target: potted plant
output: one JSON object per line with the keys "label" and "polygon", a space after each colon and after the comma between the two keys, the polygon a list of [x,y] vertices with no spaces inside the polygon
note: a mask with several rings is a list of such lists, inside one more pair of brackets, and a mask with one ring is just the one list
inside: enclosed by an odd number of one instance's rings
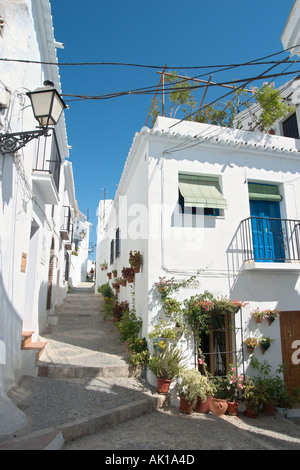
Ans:
{"label": "potted plant", "polygon": [[177,339],[178,333],[177,328],[169,325],[162,319],[160,317],[159,323],[155,324],[151,331],[149,333],[149,338],[153,340],[153,344],[155,349],[161,350],[165,349],[168,343]]}
{"label": "potted plant", "polygon": [[247,348],[248,354],[253,354],[254,352],[254,348],[259,344],[257,339],[252,337],[249,337],[243,341]]}
{"label": "potted plant", "polygon": [[136,251],[130,251],[129,256],[129,263],[130,265],[133,269],[135,273],[139,273],[142,263],[142,256],[140,252],[141,251],[134,250]]}
{"label": "potted plant", "polygon": [[129,312],[129,304],[127,301],[123,301],[121,302],[115,301],[114,306],[113,314],[115,322],[119,322],[124,312]]}
{"label": "potted plant", "polygon": [[112,273],[110,272],[108,272],[107,275],[110,280],[112,276]]}
{"label": "potted plant", "polygon": [[134,270],[130,267],[123,267],[122,271],[122,275],[125,280],[129,283],[132,283],[134,279]]}
{"label": "potted plant", "polygon": [[265,310],[265,317],[270,325],[276,320],[279,315],[280,311],[278,310]]}
{"label": "potted plant", "polygon": [[179,348],[176,345],[169,348],[167,346],[162,352],[155,351],[155,354],[150,358],[148,363],[148,367],[154,374],[157,378],[157,389],[158,393],[168,393],[169,388],[170,384],[179,374],[183,366],[182,363],[185,359],[181,352]]}
{"label": "potted plant", "polygon": [[214,384],[214,393],[212,399],[211,398],[210,410],[214,414],[218,416],[222,416],[227,410],[228,406],[227,399],[228,394],[227,385],[227,378],[225,377],[218,377],[220,376],[213,378]]}
{"label": "potted plant", "polygon": [[265,316],[265,312],[260,310],[259,308],[258,308],[251,312],[251,313],[252,318],[254,319],[256,323],[261,323]]}
{"label": "potted plant", "polygon": [[202,385],[203,394],[205,394],[205,398],[204,399],[202,395],[198,395],[195,407],[195,411],[199,413],[207,414],[210,410],[211,400],[213,395],[215,391],[215,386],[214,388],[213,380],[211,379],[207,376],[201,375],[204,379]]}
{"label": "potted plant", "polygon": [[259,343],[261,350],[263,354],[268,350],[272,342],[276,341],[270,337],[263,337],[259,339]]}
{"label": "potted plant", "polygon": [[116,279],[117,275],[117,270],[113,269],[115,270],[112,270],[113,277],[115,277]]}
{"label": "potted plant", "polygon": [[180,400],[179,410],[189,415],[192,411],[193,405],[199,396],[204,402],[206,400],[206,396],[207,378],[195,369],[183,369],[179,374],[178,381],[175,388],[179,396]]}
{"label": "potted plant", "polygon": [[243,387],[243,375],[238,374],[236,367],[230,365],[230,369],[227,375],[227,386],[228,396],[227,394],[228,405],[227,414],[232,415],[237,415],[239,403],[239,396],[242,391]]}
{"label": "potted plant", "polygon": [[170,297],[169,297],[164,300],[164,305],[163,305],[165,313],[167,316],[171,316],[173,314],[179,313],[181,309],[181,303],[177,300]]}
{"label": "potted plant", "polygon": [[260,406],[262,402],[261,392],[259,388],[251,377],[246,377],[243,387],[243,399],[245,399],[246,410],[245,411],[245,415],[249,417],[254,418],[258,416],[258,411]]}
{"label": "potted plant", "polygon": [[104,262],[100,264],[100,267],[102,271],[107,269],[108,266],[106,261],[104,261]]}

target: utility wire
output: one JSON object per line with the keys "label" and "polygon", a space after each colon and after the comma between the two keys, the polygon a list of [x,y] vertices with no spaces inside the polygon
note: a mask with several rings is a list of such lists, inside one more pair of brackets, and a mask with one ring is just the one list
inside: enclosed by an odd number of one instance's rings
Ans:
{"label": "utility wire", "polygon": [[[20,59],[0,58],[0,61],[13,62],[17,62],[31,64],[51,65],[60,66],[92,66],[99,65],[118,66],[122,66],[142,68],[161,69],[165,66],[157,65],[152,65],[132,63],[114,62],[58,62],[36,61],[34,60]],[[249,65],[256,65],[255,62],[262,61],[269,58],[274,57],[278,55],[291,50],[300,46],[300,44],[291,47],[266,56],[243,63],[220,65],[184,66],[169,66],[165,69],[201,69],[206,68],[208,69],[218,67],[237,67]]]}

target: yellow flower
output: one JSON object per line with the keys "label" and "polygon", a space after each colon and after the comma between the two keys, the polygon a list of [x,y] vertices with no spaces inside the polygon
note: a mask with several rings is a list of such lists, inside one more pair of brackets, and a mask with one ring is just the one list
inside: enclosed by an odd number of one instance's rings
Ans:
{"label": "yellow flower", "polygon": [[161,349],[165,349],[166,345],[166,342],[164,340],[160,340],[158,343],[158,347]]}

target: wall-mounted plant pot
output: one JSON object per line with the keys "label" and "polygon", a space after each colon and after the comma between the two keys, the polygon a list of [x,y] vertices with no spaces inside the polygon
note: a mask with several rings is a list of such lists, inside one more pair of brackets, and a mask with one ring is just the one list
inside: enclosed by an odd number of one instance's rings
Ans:
{"label": "wall-mounted plant pot", "polygon": [[112,275],[112,273],[110,272],[108,273],[107,274],[108,278],[111,279]]}

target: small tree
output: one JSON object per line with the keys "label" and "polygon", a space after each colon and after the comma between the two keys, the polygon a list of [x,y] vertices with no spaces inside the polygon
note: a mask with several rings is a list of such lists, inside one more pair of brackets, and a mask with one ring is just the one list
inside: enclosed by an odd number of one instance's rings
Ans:
{"label": "small tree", "polygon": [[285,103],[278,90],[275,90],[274,83],[270,83],[264,82],[262,87],[259,89],[256,87],[252,88],[253,95],[256,101],[260,106],[262,110],[260,114],[253,114],[255,125],[259,130],[264,131],[270,130],[273,124],[278,120],[284,118],[288,114],[295,111],[295,108]]}

